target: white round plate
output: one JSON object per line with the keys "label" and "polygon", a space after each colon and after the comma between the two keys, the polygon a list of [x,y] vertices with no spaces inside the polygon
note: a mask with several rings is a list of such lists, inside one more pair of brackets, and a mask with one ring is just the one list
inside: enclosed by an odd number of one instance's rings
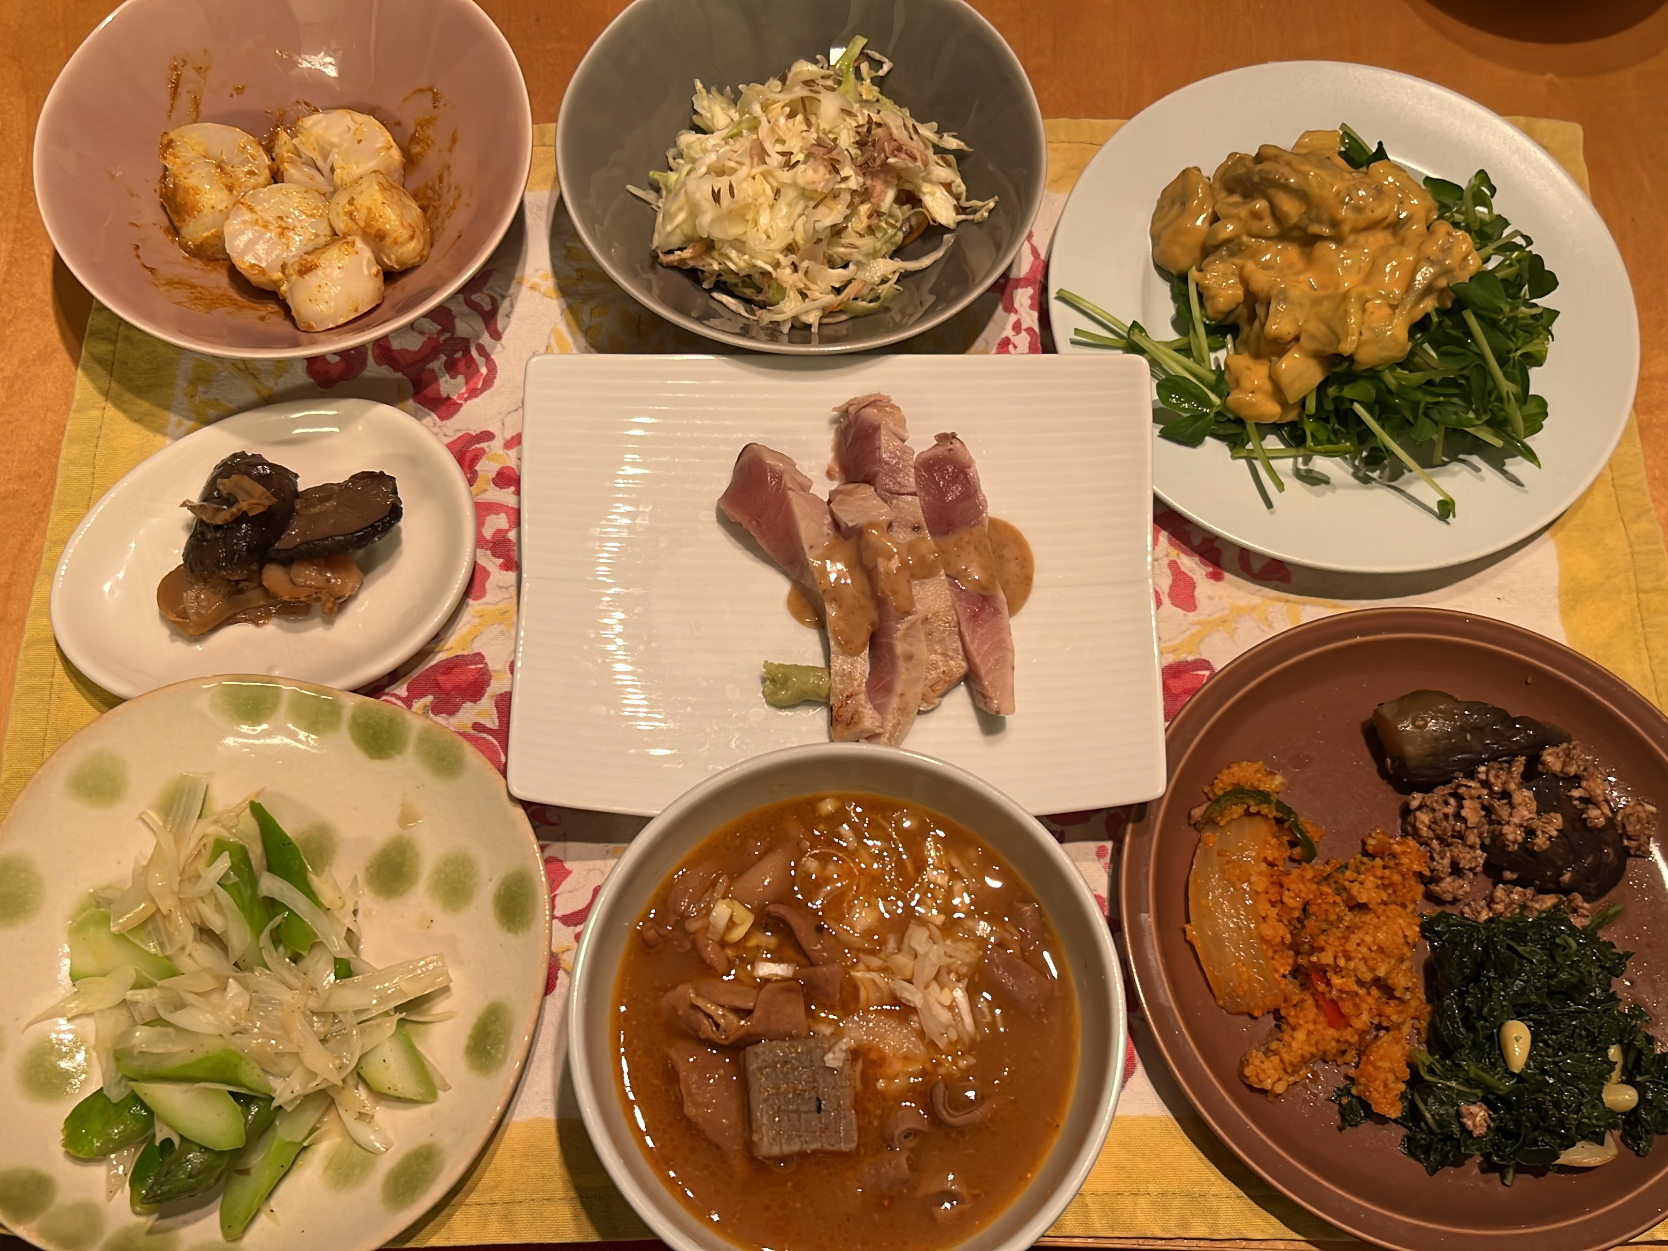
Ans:
{"label": "white round plate", "polygon": [[308,685],[256,677],[229,677],[174,685],[113,709],[66,742],[27,784],[0,827],[0,1140],[0,1218],[10,1230],[51,1251],[157,1251],[220,1246],[215,1203],[148,1221],[132,1215],[125,1190],[106,1200],[105,1164],[74,1161],[59,1147],[62,1119],[99,1081],[90,1019],[23,1024],[68,992],[66,926],[94,888],[127,881],[133,863],[154,841],[137,816],[185,771],[210,777],[210,805],[226,806],[256,792],[319,869],[326,865],[342,884],[358,878],[364,956],[379,966],[440,951],[452,974],[447,1021],[415,1027],[419,1046],[452,1087],[429,1106],[385,1100],[378,1117],[393,1142],[387,1154],[372,1157],[344,1139],[308,1147],[239,1244],[248,1251],[370,1251],[385,1244],[449,1191],[485,1144],[513,1095],[543,1001],[549,965],[549,912],[540,853],[530,827],[496,772],[470,744],[433,722],[390,704]]}
{"label": "white round plate", "polygon": [[1287,488],[1265,507],[1247,462],[1234,462],[1220,441],[1189,449],[1154,436],[1154,485],[1157,496],[1201,525],[1244,547],[1302,565],[1346,572],[1392,573],[1442,568],[1490,555],[1547,526],[1581,495],[1608,461],[1631,411],[1639,364],[1638,321],[1629,279],[1606,226],[1579,187],[1545,150],[1518,129],[1464,96],[1417,78],[1375,67],[1329,62],[1287,62],[1248,67],[1196,82],[1153,104],[1119,130],[1088,165],[1071,195],[1054,235],[1049,268],[1052,327],[1061,353],[1106,350],[1071,346],[1073,328],[1099,328],[1057,298],[1059,289],[1071,290],[1119,317],[1168,334],[1173,312],[1167,283],[1151,260],[1148,227],[1159,192],[1189,164],[1212,173],[1228,153],[1293,142],[1304,130],[1349,125],[1417,173],[1461,183],[1485,168],[1497,186],[1497,209],[1527,234],[1560,283],[1544,303],[1559,310],[1547,364],[1531,373],[1532,386],[1548,400],[1550,419],[1532,443],[1544,467],[1508,461],[1511,477],[1486,466],[1447,465],[1434,474],[1459,505],[1450,523],[1396,490],[1356,483],[1339,462],[1314,461],[1332,484],[1312,487],[1282,473]]}
{"label": "white round plate", "polygon": [[[279,675],[346,689],[357,688],[393,670],[436,634],[458,604],[474,570],[476,524],[471,494],[456,461],[422,423],[393,407],[365,400],[348,398],[284,403],[230,416],[172,443],[125,475],[89,512],[66,545],[54,578],[50,607],[54,633],[65,655],[87,678],[124,699],[179,681],[228,672]],[[366,581],[331,621],[315,610],[307,618],[275,620],[263,626],[235,623],[193,640],[166,620],[156,606],[156,587],[178,563],[193,520],[180,501],[196,498],[216,463],[240,449],[260,454],[297,472],[303,488],[373,469],[395,476],[404,507],[403,519],[390,535],[357,554]]]}

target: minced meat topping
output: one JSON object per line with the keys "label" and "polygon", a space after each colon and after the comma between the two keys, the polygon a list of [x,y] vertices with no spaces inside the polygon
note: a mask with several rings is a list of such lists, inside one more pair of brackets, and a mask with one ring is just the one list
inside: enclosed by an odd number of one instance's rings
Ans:
{"label": "minced meat topping", "polygon": [[[1475,919],[1527,911],[1534,914],[1559,905],[1566,897],[1508,885],[1511,878],[1486,893],[1477,894],[1477,880],[1491,850],[1545,852],[1565,822],[1561,812],[1540,812],[1535,795],[1526,782],[1527,758],[1481,764],[1471,774],[1409,798],[1402,819],[1403,832],[1426,848],[1432,863],[1427,895],[1442,903],[1463,902],[1462,913]],[[1643,800],[1624,801],[1615,794],[1602,767],[1576,742],[1543,748],[1537,762],[1539,772],[1578,781],[1569,793],[1582,820],[1594,830],[1613,820],[1630,855],[1646,855],[1656,827],[1656,808]],[[1573,914],[1592,911],[1576,894],[1566,898]]]}

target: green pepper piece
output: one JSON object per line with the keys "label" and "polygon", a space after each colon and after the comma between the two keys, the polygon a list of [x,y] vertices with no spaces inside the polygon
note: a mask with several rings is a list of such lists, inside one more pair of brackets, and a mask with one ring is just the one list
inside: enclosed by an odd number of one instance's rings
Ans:
{"label": "green pepper piece", "polygon": [[[309,867],[300,849],[265,808],[259,802],[252,802],[249,807],[260,831],[268,872],[293,886],[315,905],[323,906],[309,879]],[[277,932],[279,938],[296,958],[303,957],[318,938],[311,926],[282,903],[274,900],[275,905],[284,915]]]}
{"label": "green pepper piece", "polygon": [[246,1143],[254,1140],[273,1124],[278,1115],[278,1111],[271,1098],[263,1096],[248,1096],[234,1092],[233,1097],[243,1106],[246,1137]]}
{"label": "green pepper piece", "polygon": [[1299,842],[1299,859],[1306,862],[1313,861],[1317,854],[1317,847],[1300,818],[1293,809],[1267,792],[1251,788],[1235,787],[1223,793],[1207,805],[1200,819],[1204,821],[1214,821],[1229,808],[1241,804],[1253,805],[1272,810]]}
{"label": "green pepper piece", "polygon": [[213,1150],[187,1139],[180,1139],[177,1144],[172,1140],[159,1144],[153,1140],[141,1153],[130,1176],[130,1204],[135,1213],[141,1215],[153,1214],[166,1204],[206,1193],[221,1182],[237,1153]]}
{"label": "green pepper piece", "polygon": [[77,1104],[65,1119],[62,1133],[64,1149],[72,1157],[89,1160],[105,1158],[144,1140],[153,1133],[154,1119],[152,1113],[132,1091],[120,1102],[112,1101],[100,1088]]}
{"label": "green pepper piece", "polygon": [[[137,1215],[153,1214],[165,1204],[207,1193],[220,1183],[243,1150],[216,1151],[183,1137],[176,1143],[171,1140],[160,1144],[154,1140],[141,1151],[129,1179],[130,1204]],[[243,1111],[247,1142],[257,1140],[272,1127],[277,1117],[277,1110],[270,1098],[234,1095]]]}
{"label": "green pepper piece", "polygon": [[[211,861],[224,853],[231,861],[219,884],[226,890],[256,940],[271,921],[271,912],[265,899],[259,895],[258,881],[248,849],[243,843],[233,839],[221,838],[215,840],[210,855]],[[242,959],[252,967],[267,967],[264,958],[256,945]]]}

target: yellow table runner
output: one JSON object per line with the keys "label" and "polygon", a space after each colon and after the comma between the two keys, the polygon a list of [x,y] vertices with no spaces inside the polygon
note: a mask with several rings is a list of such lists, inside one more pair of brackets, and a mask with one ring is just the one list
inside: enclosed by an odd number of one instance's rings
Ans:
{"label": "yellow table runner", "polygon": [[[1153,550],[1167,701],[1178,705],[1218,664],[1269,634],[1310,617],[1368,601],[1438,603],[1516,619],[1558,636],[1628,680],[1661,705],[1668,697],[1668,554],[1649,497],[1637,429],[1631,420],[1614,458],[1590,490],[1543,536],[1492,567],[1451,579],[1383,579],[1370,590],[1234,552],[1161,512]],[[116,701],[67,666],[53,641],[48,612],[51,581],[63,545],[92,504],[124,473],[195,422],[231,408],[192,401],[211,395],[248,394],[247,407],[272,397],[272,382],[257,365],[193,356],[152,340],[99,307],[89,326],[62,451],[46,540],[20,654],[0,769],[0,810],[61,742]],[[1051,1236],[1144,1246],[1167,1240],[1223,1246],[1335,1246],[1353,1241],[1274,1192],[1216,1141],[1157,1072],[1133,1084],[1098,1163]],[[401,1240],[416,1245],[633,1239],[650,1236],[608,1180],[558,1079],[558,1088],[540,1093],[540,1114],[509,1120],[468,1177]],[[597,327],[644,326],[636,347],[669,350],[663,327],[647,326],[617,294],[568,290],[597,282],[558,211],[550,269],[516,275],[562,309],[543,347],[564,352],[610,341]],[[1049,122],[1049,193],[1036,235],[1039,255],[1071,185],[1119,122],[1067,120]],[[1520,124],[1586,185],[1581,129],[1568,123],[1517,117]],[[528,199],[554,191],[553,127],[539,127]],[[981,335],[972,350],[991,350],[997,339]],[[1651,1236],[1668,1240],[1668,1222]]]}

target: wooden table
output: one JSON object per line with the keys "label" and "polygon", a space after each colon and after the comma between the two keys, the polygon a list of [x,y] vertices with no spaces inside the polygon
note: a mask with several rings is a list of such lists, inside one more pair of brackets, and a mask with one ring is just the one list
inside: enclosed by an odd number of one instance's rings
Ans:
{"label": "wooden table", "polygon": [[[1563,118],[1585,126],[1594,200],[1616,237],[1636,289],[1643,341],[1637,410],[1658,516],[1668,525],[1668,282],[1668,230],[1656,220],[1658,196],[1668,197],[1668,124],[1661,101],[1668,96],[1668,8],[1662,0],[1291,0],[1276,5],[1252,0],[973,0],[1009,40],[1032,78],[1045,117],[1125,118],[1191,80],[1247,64],[1279,59],[1324,58],[1369,62],[1423,76],[1470,95],[1497,112]],[[30,173],[34,125],[47,92],[64,61],[111,7],[109,0],[0,0],[0,324],[4,329],[0,384],[10,411],[0,449],[0,701],[9,703],[15,655],[41,550],[48,506],[90,298],[53,253],[34,203]],[[554,121],[572,69],[624,0],[481,0],[515,48],[527,77],[535,120]]]}

